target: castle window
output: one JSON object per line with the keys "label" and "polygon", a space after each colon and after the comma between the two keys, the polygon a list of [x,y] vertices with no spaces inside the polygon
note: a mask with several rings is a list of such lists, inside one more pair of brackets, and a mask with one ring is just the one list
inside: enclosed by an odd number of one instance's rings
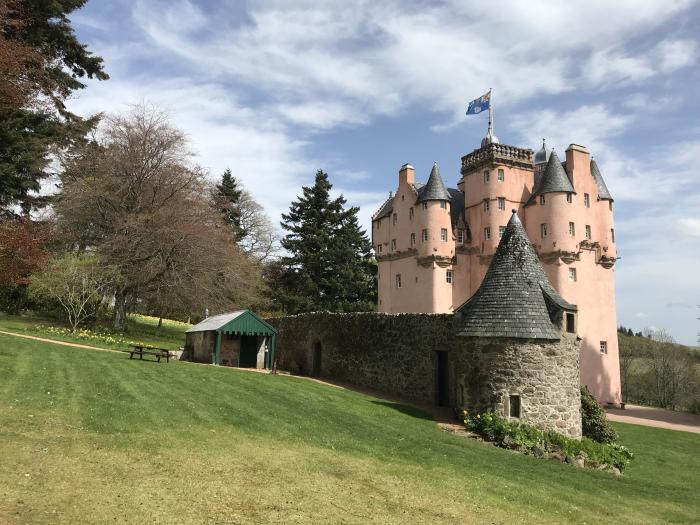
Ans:
{"label": "castle window", "polygon": [[395,212],[393,215],[393,225],[396,225],[397,223],[397,215]]}
{"label": "castle window", "polygon": [[490,201],[487,199],[486,198],[483,202],[484,211],[487,212],[490,210]]}
{"label": "castle window", "polygon": [[409,219],[412,220],[414,215],[414,209],[415,208],[411,207],[409,209]]}
{"label": "castle window", "polygon": [[505,232],[506,227],[504,226],[499,226],[499,238],[502,238]]}
{"label": "castle window", "polygon": [[600,341],[600,352],[603,354],[607,354],[608,352],[608,350],[607,341]]}
{"label": "castle window", "polygon": [[575,223],[573,222],[569,222],[569,235],[571,236],[575,236]]}
{"label": "castle window", "polygon": [[472,241],[472,237],[471,230],[468,228],[466,232],[466,239],[467,243],[470,243]]}
{"label": "castle window", "polygon": [[498,200],[498,209],[502,211],[506,209],[506,202],[505,198],[501,197],[499,197]]}
{"label": "castle window", "polygon": [[404,201],[404,195],[402,195],[401,198],[402,201]]}
{"label": "castle window", "polygon": [[547,225],[546,223],[542,223],[540,227],[541,237],[543,238],[547,237]]}
{"label": "castle window", "polygon": [[416,242],[415,233],[411,233],[410,236],[410,246],[413,247],[415,246]]}
{"label": "castle window", "polygon": [[484,170],[483,174],[484,176],[484,182],[485,184],[490,182],[490,174],[489,170]]}
{"label": "castle window", "polygon": [[459,245],[464,243],[464,230],[461,230],[461,229],[457,231],[457,237]]}
{"label": "castle window", "polygon": [[540,196],[540,205],[544,205],[545,203],[545,195],[543,194],[541,195]]}
{"label": "castle window", "polygon": [[574,282],[578,281],[577,280],[577,273],[576,268],[569,268],[569,281]]}
{"label": "castle window", "polygon": [[611,240],[614,244],[615,240],[615,233],[614,228],[611,228]]}
{"label": "castle window", "polygon": [[508,408],[509,417],[514,418],[521,418],[521,399],[519,395],[509,395],[509,410]]}
{"label": "castle window", "polygon": [[446,270],[446,283],[451,284],[453,283],[453,270]]}
{"label": "castle window", "polygon": [[380,253],[382,253],[383,249],[383,247],[381,243],[380,242],[377,246],[377,251]]}
{"label": "castle window", "polygon": [[396,288],[401,288],[401,274],[396,274]]}
{"label": "castle window", "polygon": [[570,333],[575,333],[575,317],[574,313],[568,312],[566,314],[566,331]]}
{"label": "castle window", "polygon": [[486,240],[490,240],[491,238],[491,232],[490,227],[486,227],[485,229],[484,227],[484,239]]}
{"label": "castle window", "polygon": [[423,229],[422,232],[422,237],[421,235],[422,242],[424,242],[428,241],[428,231],[427,229]]}
{"label": "castle window", "polygon": [[427,202],[423,202],[423,209],[426,210],[428,209],[428,204]]}
{"label": "castle window", "polygon": [[590,199],[589,194],[585,193],[584,194],[584,206],[588,208],[590,207]]}
{"label": "castle window", "polygon": [[592,238],[591,230],[591,226],[589,225],[585,225],[585,238],[589,240]]}
{"label": "castle window", "polygon": [[391,250],[394,251],[396,250],[396,239],[392,239],[391,242]]}
{"label": "castle window", "polygon": [[609,210],[612,211],[613,211],[613,203],[610,199],[609,201]]}
{"label": "castle window", "polygon": [[567,203],[572,203],[573,194],[571,193],[567,193],[567,198],[566,196]]}
{"label": "castle window", "polygon": [[440,202],[440,206],[442,209],[446,209],[446,207],[447,201],[441,200]]}
{"label": "castle window", "polygon": [[498,169],[497,180],[503,182],[504,180],[504,170],[502,169]]}
{"label": "castle window", "polygon": [[446,228],[442,228],[441,231],[441,241],[447,241],[448,239],[448,231]]}

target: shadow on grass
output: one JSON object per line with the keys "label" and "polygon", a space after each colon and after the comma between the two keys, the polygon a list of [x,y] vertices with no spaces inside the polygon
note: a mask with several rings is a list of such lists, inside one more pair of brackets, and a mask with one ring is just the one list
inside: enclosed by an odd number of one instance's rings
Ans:
{"label": "shadow on grass", "polygon": [[422,419],[429,420],[433,420],[433,416],[426,412],[415,407],[398,403],[391,402],[389,401],[373,400],[372,403],[377,405],[381,405],[398,411],[406,415],[417,418]]}

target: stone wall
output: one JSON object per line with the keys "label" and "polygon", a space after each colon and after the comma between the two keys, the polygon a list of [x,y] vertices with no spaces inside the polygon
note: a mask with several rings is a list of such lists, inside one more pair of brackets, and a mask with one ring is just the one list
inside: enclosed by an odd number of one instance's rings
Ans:
{"label": "stone wall", "polygon": [[[447,351],[449,406],[479,410],[492,409],[508,417],[510,396],[520,396],[520,416],[523,420],[576,437],[581,436],[578,339],[563,333],[561,341],[540,341],[516,339],[479,339],[456,336],[455,316],[447,314],[396,314],[362,313],[344,314],[312,313],[267,319],[278,331],[276,353],[280,368],[294,373],[313,375],[320,364],[319,376],[393,393],[412,400],[438,404],[438,351]],[[320,363],[314,364],[320,353]]]}

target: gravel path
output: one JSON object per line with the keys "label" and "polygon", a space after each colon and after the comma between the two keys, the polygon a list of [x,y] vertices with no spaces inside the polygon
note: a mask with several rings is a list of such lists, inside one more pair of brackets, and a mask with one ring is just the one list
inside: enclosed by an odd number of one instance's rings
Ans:
{"label": "gravel path", "polygon": [[606,409],[607,416],[612,421],[655,427],[675,430],[696,433],[700,434],[700,415],[679,412],[662,409],[628,404],[625,409]]}

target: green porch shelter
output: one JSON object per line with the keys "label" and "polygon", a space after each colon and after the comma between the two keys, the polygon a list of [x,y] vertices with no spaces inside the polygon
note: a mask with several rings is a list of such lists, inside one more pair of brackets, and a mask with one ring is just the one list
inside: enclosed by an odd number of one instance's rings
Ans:
{"label": "green porch shelter", "polygon": [[248,368],[272,368],[275,356],[275,339],[278,331],[250,310],[240,310],[233,312],[209,317],[187,330],[186,335],[187,339],[186,346],[192,353],[193,360],[203,362],[211,362],[212,364]]}

